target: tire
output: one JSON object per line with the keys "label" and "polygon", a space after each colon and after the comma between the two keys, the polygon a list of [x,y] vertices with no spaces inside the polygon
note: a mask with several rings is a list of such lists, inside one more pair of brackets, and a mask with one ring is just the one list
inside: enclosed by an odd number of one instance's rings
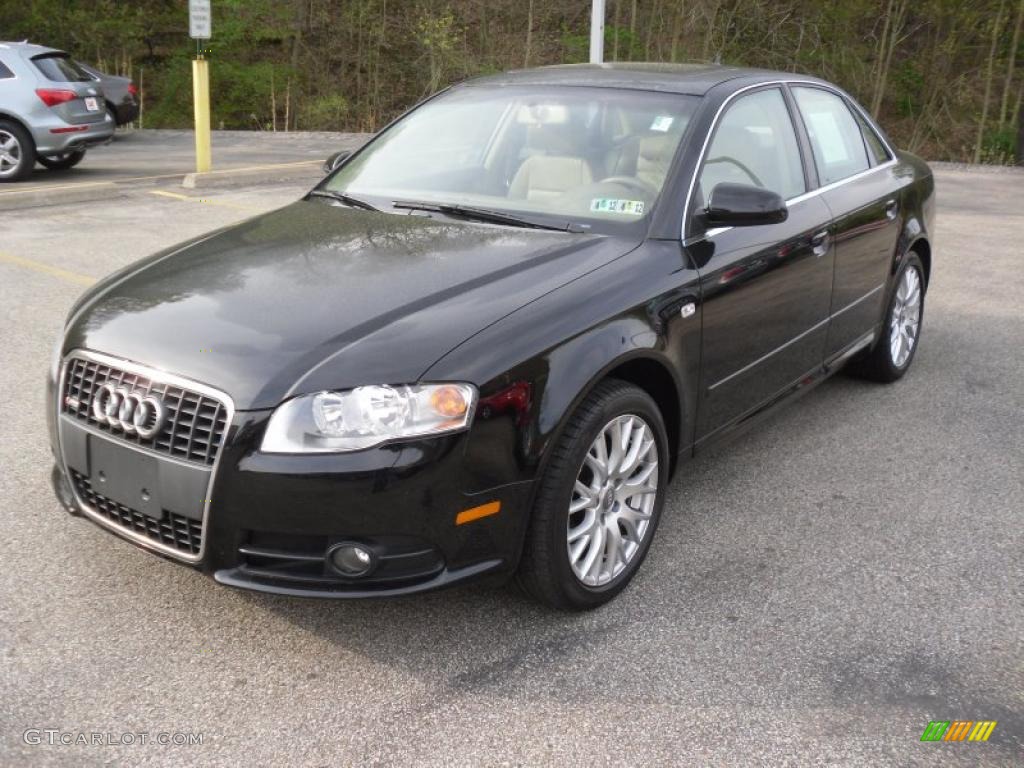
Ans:
{"label": "tire", "polygon": [[[646,556],[660,519],[668,479],[669,453],[667,434],[660,411],[651,397],[638,387],[615,379],[600,383],[571,416],[540,479],[530,525],[515,581],[532,597],[555,608],[573,610],[593,609],[611,600],[627,586]],[[610,447],[610,435],[630,435],[640,449],[632,466],[616,465],[616,455]],[[606,452],[607,482],[603,482],[594,467],[599,457],[598,437]],[[611,546],[617,539],[621,547],[612,563]],[[656,477],[656,486],[651,486],[650,477]],[[577,551],[574,559],[570,546]]]}
{"label": "tire", "polygon": [[32,172],[36,158],[34,144],[31,138],[20,124],[6,120],[0,120],[0,183],[18,181],[27,178]]}
{"label": "tire", "polygon": [[87,151],[83,149],[52,156],[39,156],[37,159],[39,163],[48,169],[53,170],[65,170],[76,166],[84,157]]}
{"label": "tire", "polygon": [[[897,276],[882,327],[881,337],[869,354],[851,365],[851,370],[854,374],[870,380],[886,383],[897,381],[906,373],[914,359],[919,343],[923,321],[925,292],[924,271],[920,258],[911,251],[904,259],[904,263]],[[911,312],[916,313],[916,324],[909,322],[912,318]],[[904,347],[909,342],[909,353]]]}

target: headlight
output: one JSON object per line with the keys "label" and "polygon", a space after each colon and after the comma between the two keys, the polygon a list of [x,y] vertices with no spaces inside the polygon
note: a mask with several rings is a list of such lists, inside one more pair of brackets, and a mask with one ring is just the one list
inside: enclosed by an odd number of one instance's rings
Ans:
{"label": "headlight", "polygon": [[463,383],[445,383],[393,387],[383,385],[365,386],[345,391],[326,391],[294,398],[280,405],[272,414],[260,450],[270,453],[321,453],[354,451],[369,448],[391,441],[458,431],[467,428],[471,421],[477,398],[476,387]]}

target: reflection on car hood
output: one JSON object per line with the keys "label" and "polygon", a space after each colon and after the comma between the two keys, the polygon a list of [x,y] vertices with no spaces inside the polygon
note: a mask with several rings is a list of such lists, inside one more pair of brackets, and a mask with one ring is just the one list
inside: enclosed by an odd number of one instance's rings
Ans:
{"label": "reflection on car hood", "polygon": [[154,258],[140,269],[130,269],[98,285],[82,302],[67,331],[64,349],[84,348],[126,358],[194,379],[228,391],[239,409],[267,408],[296,393],[369,384],[414,382],[436,360],[475,333],[540,296],[628,252],[636,243],[604,236],[541,231],[352,210],[316,201],[300,201]]}

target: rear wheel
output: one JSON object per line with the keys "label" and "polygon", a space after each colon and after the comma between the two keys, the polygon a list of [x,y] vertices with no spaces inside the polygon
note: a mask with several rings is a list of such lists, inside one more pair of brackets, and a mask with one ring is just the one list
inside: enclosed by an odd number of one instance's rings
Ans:
{"label": "rear wheel", "polygon": [[51,170],[63,170],[72,168],[76,165],[84,158],[87,151],[83,149],[50,156],[39,156],[37,159],[40,164]]}
{"label": "rear wheel", "polygon": [[924,272],[922,263],[916,253],[910,252],[906,257],[896,282],[896,288],[892,295],[879,340],[871,352],[852,366],[854,372],[873,381],[892,382],[902,377],[910,367],[917,349],[923,319],[925,286],[923,278]]}
{"label": "rear wheel", "polygon": [[555,607],[576,610],[594,608],[611,600],[628,584],[646,556],[660,517],[668,475],[668,440],[658,405],[642,390],[624,382],[610,381],[600,384],[572,416],[541,479],[517,581],[533,597]]}
{"label": "rear wheel", "polygon": [[36,158],[33,144],[31,138],[21,126],[16,123],[5,120],[0,120],[0,182],[8,182],[20,180],[28,177],[32,172]]}

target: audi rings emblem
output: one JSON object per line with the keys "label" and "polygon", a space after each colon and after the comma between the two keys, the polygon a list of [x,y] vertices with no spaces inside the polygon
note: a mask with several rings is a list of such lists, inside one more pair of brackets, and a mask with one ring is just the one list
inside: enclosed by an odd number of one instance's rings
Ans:
{"label": "audi rings emblem", "polygon": [[166,410],[161,400],[152,394],[145,394],[106,382],[98,389],[92,399],[91,408],[93,417],[100,423],[121,431],[128,435],[136,435],[143,439],[153,438],[160,432],[166,417]]}

